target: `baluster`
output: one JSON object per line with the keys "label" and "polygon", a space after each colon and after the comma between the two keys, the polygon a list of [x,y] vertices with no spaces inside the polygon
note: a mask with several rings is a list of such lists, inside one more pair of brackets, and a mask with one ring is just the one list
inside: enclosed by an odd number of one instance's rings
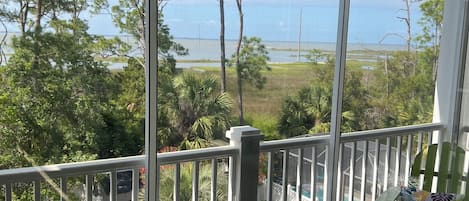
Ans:
{"label": "baluster", "polygon": [[112,201],[116,201],[117,197],[117,172],[115,171],[111,171],[110,176],[110,200]]}
{"label": "baluster", "polygon": [[350,159],[349,176],[349,186],[348,199],[349,201],[353,201],[354,199],[354,184],[355,170],[356,152],[356,142],[352,142]]}
{"label": "baluster", "polygon": [[364,146],[362,154],[362,163],[361,186],[360,190],[361,196],[361,201],[365,201],[366,199],[366,178],[367,167],[368,157],[368,141],[365,140],[364,142]]}
{"label": "baluster", "polygon": [[303,169],[303,156],[304,154],[303,149],[300,148],[298,151],[298,157],[297,164],[298,162],[297,171],[297,181],[296,185],[297,201],[301,201],[302,197],[302,191],[303,173],[302,175]]}
{"label": "baluster", "polygon": [[[324,162],[324,177],[323,192],[328,192],[329,188],[328,190],[328,176],[327,172],[328,166],[329,168],[327,157]],[[327,197],[327,193],[323,193],[323,200],[328,200],[329,198]],[[327,146],[324,153],[326,157],[327,155],[328,157],[328,152],[329,146]]]}
{"label": "baluster", "polygon": [[33,184],[34,184],[34,200],[36,201],[40,201],[41,199],[41,184],[40,180],[35,180]]}
{"label": "baluster", "polygon": [[180,175],[181,167],[180,163],[176,163],[174,166],[174,178],[173,195],[173,200],[175,201],[179,201],[180,199]]}
{"label": "baluster", "polygon": [[91,175],[86,175],[85,178],[86,194],[86,200],[88,201],[92,201],[92,194],[93,180],[93,176]]}
{"label": "baluster", "polygon": [[400,185],[399,181],[400,171],[401,158],[402,152],[402,137],[400,136],[398,136],[396,141],[397,145],[396,150],[396,159],[395,169],[394,182],[394,186],[398,186]]}
{"label": "baluster", "polygon": [[313,145],[312,150],[312,152],[311,157],[312,155],[311,164],[311,174],[310,191],[310,201],[315,201],[316,195],[316,176],[317,172],[316,165],[316,149]]}
{"label": "baluster", "polygon": [[388,189],[390,168],[391,150],[391,141],[390,137],[387,137],[386,140],[386,148],[385,163],[385,167],[383,177],[383,191],[385,191]]}
{"label": "baluster", "polygon": [[68,200],[67,198],[66,200],[67,194],[67,177],[61,177],[60,182],[60,188],[61,192],[60,193],[60,200],[63,201]]}
{"label": "baluster", "polygon": [[418,135],[418,140],[417,153],[420,153],[422,151],[423,143],[423,136],[422,132],[419,132]]}
{"label": "baluster", "polygon": [[344,191],[343,178],[342,165],[343,151],[344,145],[342,142],[339,146],[339,151],[338,164],[337,181],[337,190],[338,188],[336,199],[338,199],[338,201],[343,201],[343,195]]}
{"label": "baluster", "polygon": [[192,201],[197,201],[199,197],[199,161],[194,161],[193,164],[193,178],[192,182],[193,186],[192,191]]}
{"label": "baluster", "polygon": [[7,201],[11,201],[12,199],[12,185],[9,183],[8,182],[5,186],[5,200]]}
{"label": "baluster", "polygon": [[211,187],[211,201],[217,201],[217,180],[218,166],[218,162],[216,158],[214,159],[212,159],[212,170]]}
{"label": "baluster", "polygon": [[267,201],[271,201],[273,200],[272,196],[273,184],[273,174],[272,172],[274,167],[273,164],[273,157],[274,153],[273,152],[269,152],[267,153],[268,157],[267,178],[267,191],[266,195],[267,197]]}
{"label": "baluster", "polygon": [[288,181],[289,157],[289,153],[290,153],[288,149],[286,149],[285,151],[284,149],[283,164],[283,168],[282,175],[283,173],[282,184],[282,200],[284,201],[288,201]]}
{"label": "baluster", "polygon": [[378,178],[379,160],[379,156],[380,148],[379,139],[376,139],[375,142],[375,154],[373,172],[373,180],[372,197],[372,201],[375,201],[377,197],[378,189]]}
{"label": "baluster", "polygon": [[[156,191],[156,199],[154,200],[159,200],[160,194],[159,196],[160,188],[159,190],[160,186],[160,174],[161,176],[160,167],[161,167],[158,162],[157,160],[156,169],[156,188],[157,186]],[[148,176],[148,173],[146,173],[146,176]]]}
{"label": "baluster", "polygon": [[410,171],[412,159],[412,149],[413,139],[412,135],[408,135],[407,149],[406,156],[406,165],[404,183],[406,185],[408,185],[410,175]]}
{"label": "baluster", "polygon": [[433,132],[431,131],[429,131],[428,134],[427,146],[429,146],[434,143],[432,141],[433,135],[434,130]]}
{"label": "baluster", "polygon": [[132,172],[132,201],[138,201],[139,190],[140,180],[139,169],[133,169]]}

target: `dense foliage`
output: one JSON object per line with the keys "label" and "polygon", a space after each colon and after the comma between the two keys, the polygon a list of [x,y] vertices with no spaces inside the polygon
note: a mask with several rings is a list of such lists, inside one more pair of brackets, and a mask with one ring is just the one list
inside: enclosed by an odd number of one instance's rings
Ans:
{"label": "dense foliage", "polygon": [[[123,32],[131,35],[134,40],[128,44],[117,39],[89,34],[87,22],[79,16],[84,11],[98,12],[110,5],[105,1],[0,0],[5,6],[0,8],[0,19],[17,25],[22,32],[10,44],[14,52],[0,70],[0,169],[27,166],[133,155],[142,153],[144,137],[144,111],[145,107],[144,64],[146,59],[142,53],[145,48],[143,23],[144,11],[142,1],[118,1],[119,5],[111,7],[115,25]],[[430,122],[442,19],[443,0],[428,0],[421,4],[423,33],[415,38],[419,48],[414,52],[388,52],[373,69],[359,69],[347,67],[345,79],[342,132],[353,131]],[[157,122],[160,148],[167,146],[189,149],[208,146],[215,133],[221,133],[230,126],[233,103],[227,93],[220,93],[216,78],[177,71],[174,55],[185,55],[189,52],[182,45],[175,42],[160,11],[158,41],[159,69],[158,92],[159,97]],[[319,49],[312,49],[306,56],[311,67],[312,76],[309,84],[297,92],[293,92],[285,99],[278,122],[269,118],[263,121],[259,114],[248,116],[247,121],[263,127],[272,134],[269,139],[278,138],[278,134],[288,137],[309,133],[328,132],[330,127],[333,71],[334,61]],[[263,73],[270,70],[268,52],[259,37],[243,37],[239,54],[232,57],[230,65],[234,66],[236,61],[240,80],[260,89],[267,83],[267,78]],[[127,62],[122,71],[111,73],[102,59],[110,56],[117,56]],[[243,101],[240,95],[239,105]]]}
{"label": "dense foliage", "polygon": [[[4,2],[13,5],[22,6],[19,14],[15,14],[14,7],[2,7],[1,19],[18,24],[22,32],[10,44],[14,51],[9,60],[0,70],[0,151],[0,169],[8,168],[49,164],[142,154],[144,137],[144,110],[145,106],[144,57],[131,48],[145,49],[143,41],[143,28],[134,27],[129,24],[138,24],[142,18],[143,2],[132,4],[126,1],[120,1],[120,6],[112,9],[115,14],[115,23],[124,32],[131,33],[137,44],[127,44],[116,38],[106,38],[88,33],[87,22],[80,18],[80,13],[86,10],[98,11],[109,5],[104,1],[87,2],[81,1],[70,2],[11,0]],[[219,94],[217,81],[211,77],[176,73],[173,54],[183,55],[187,54],[187,50],[174,41],[160,14],[159,21],[159,46],[160,62],[158,86],[160,99],[158,103],[159,113],[158,123],[159,147],[174,146],[184,149],[208,146],[214,132],[221,132],[230,125],[231,101],[227,94]],[[121,72],[111,73],[102,59],[110,56],[127,57],[127,64]]]}
{"label": "dense foliage", "polygon": [[[330,126],[332,99],[332,93],[334,61],[329,58],[325,67],[312,68],[314,76],[309,85],[303,88],[294,95],[287,97],[284,102],[278,126],[279,133],[287,137],[291,137],[311,133],[324,133],[329,132]],[[342,131],[350,131],[359,130],[364,126],[364,114],[368,104],[367,93],[361,83],[362,73],[355,71],[348,71],[345,78],[344,91],[343,112],[342,114],[343,118]],[[317,63],[314,59],[312,62]]]}
{"label": "dense foliage", "polygon": [[[114,117],[114,106],[110,103],[116,94],[117,86],[111,74],[105,65],[95,59],[96,52],[107,52],[107,48],[118,49],[111,46],[100,46],[108,41],[102,37],[88,34],[86,22],[76,18],[65,20],[54,18],[46,22],[41,22],[44,16],[53,12],[53,6],[65,6],[57,4],[50,4],[46,2],[35,2],[36,8],[40,10],[33,23],[21,35],[14,38],[11,45],[14,51],[6,65],[1,68],[0,112],[2,113],[0,120],[1,145],[0,168],[5,168],[87,160],[103,157],[99,155],[101,149],[113,150],[109,147],[99,147],[104,140],[102,135],[112,135],[112,131],[120,128],[110,128]],[[127,154],[121,152],[132,152],[131,149],[117,151],[114,155]],[[128,138],[124,132],[122,138]],[[126,141],[132,144],[132,139]],[[65,8],[62,12],[68,12]],[[79,12],[74,9],[73,13]]]}
{"label": "dense foliage", "polygon": [[[55,0],[0,0],[0,20],[16,24],[22,32],[8,45],[15,51],[0,68],[0,169],[90,160],[141,154],[144,149],[145,101],[145,56],[141,53],[145,50],[144,35],[144,17],[143,0],[118,0],[119,4],[111,8],[115,25],[123,32],[132,36],[134,42],[125,43],[117,38],[107,38],[90,34],[86,20],[79,17],[85,11],[98,12],[109,5],[106,0],[83,1]],[[414,52],[387,52],[372,69],[346,67],[341,131],[346,132],[431,122],[433,98],[442,23],[443,0],[427,0],[420,5],[423,16],[419,22],[424,32],[415,38],[419,48]],[[176,70],[175,55],[186,55],[189,51],[174,40],[161,12],[158,21],[158,54],[159,58],[158,83],[158,110],[157,124],[159,148],[174,147],[180,150],[207,147],[218,132],[222,134],[233,122],[233,102],[228,93],[221,93],[215,77]],[[312,49],[307,54],[308,64],[311,68],[311,79],[305,87],[288,95],[282,104],[279,119],[261,114],[247,115],[246,122],[264,131],[267,140],[308,134],[329,132],[331,115],[334,60],[319,49]],[[242,37],[239,54],[233,55],[229,64],[236,67],[238,78],[238,104],[242,113],[242,91],[247,89],[240,84],[244,82],[261,90],[266,84],[268,77],[263,73],[270,70],[268,52],[259,37]],[[171,198],[173,172],[171,168],[162,168],[162,198]],[[184,166],[181,176],[181,195],[184,200],[189,199],[192,169]],[[208,199],[210,171],[207,164],[201,164],[200,190],[203,197]],[[126,64],[120,72],[111,72],[103,60],[113,55],[125,60]],[[29,186],[18,186],[14,196],[20,200],[31,200],[31,195],[21,192]],[[226,178],[219,174],[220,183],[226,187]],[[226,199],[226,194],[218,192],[220,201]]]}

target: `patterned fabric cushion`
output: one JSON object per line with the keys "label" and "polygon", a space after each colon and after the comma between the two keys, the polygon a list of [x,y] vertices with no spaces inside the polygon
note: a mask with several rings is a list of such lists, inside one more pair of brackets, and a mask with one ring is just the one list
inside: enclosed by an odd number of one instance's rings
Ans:
{"label": "patterned fabric cushion", "polygon": [[427,201],[452,201],[456,199],[456,195],[455,194],[443,193],[432,193],[424,200]]}

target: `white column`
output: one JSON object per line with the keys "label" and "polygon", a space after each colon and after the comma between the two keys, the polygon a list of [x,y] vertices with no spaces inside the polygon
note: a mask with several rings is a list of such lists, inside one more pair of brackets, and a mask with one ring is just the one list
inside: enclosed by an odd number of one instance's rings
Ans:
{"label": "white column", "polygon": [[[440,122],[445,125],[445,129],[439,132],[433,132],[432,143],[438,143],[447,141],[464,146],[465,142],[464,137],[460,132],[461,114],[461,103],[463,91],[465,65],[467,49],[467,0],[449,0],[445,2],[442,36],[440,47],[440,53],[435,91],[434,109],[433,122]],[[439,148],[435,164],[435,171],[438,171],[440,162],[441,148]],[[435,191],[436,184],[431,190]]]}
{"label": "white column", "polygon": [[339,169],[339,164],[338,160],[339,158],[340,144],[341,130],[340,130],[342,114],[342,109],[343,93],[345,69],[347,45],[348,29],[349,20],[350,0],[340,0],[337,36],[336,61],[334,74],[333,93],[332,102],[331,121],[330,142],[328,148],[329,152],[328,153],[326,162],[328,167],[326,171],[327,185],[324,194],[325,200],[330,201],[336,201],[337,199],[336,195],[337,177],[341,172]]}
{"label": "white column", "polygon": [[439,65],[437,73],[437,78],[435,92],[433,122],[439,122],[445,125],[446,129],[441,132],[441,137],[435,131],[433,138],[433,143],[438,143],[440,140],[456,142],[458,138],[461,109],[461,99],[463,79],[467,42],[467,37],[466,33],[467,29],[465,14],[467,11],[467,1],[460,0],[445,1],[443,25],[442,35],[440,49]]}
{"label": "white column", "polygon": [[158,10],[158,1],[154,0],[147,0],[145,3],[145,96],[146,100],[145,113],[145,153],[146,157],[145,165],[146,169],[145,184],[145,201],[158,201],[158,179],[157,177],[159,169],[157,166],[157,124],[156,126],[157,118],[157,75],[158,63],[157,32]]}

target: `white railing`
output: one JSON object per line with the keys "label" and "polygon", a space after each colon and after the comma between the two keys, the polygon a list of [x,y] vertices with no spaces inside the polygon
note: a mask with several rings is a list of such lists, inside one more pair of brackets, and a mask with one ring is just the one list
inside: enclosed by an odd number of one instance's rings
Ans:
{"label": "white railing", "polygon": [[117,172],[128,170],[132,170],[132,196],[135,201],[138,197],[139,173],[139,168],[144,167],[144,156],[135,156],[133,157],[128,157],[73,163],[24,168],[4,170],[0,171],[0,185],[4,185],[4,196],[5,200],[12,200],[12,193],[14,185],[21,183],[26,184],[31,183],[34,188],[33,196],[34,200],[40,200],[41,196],[41,182],[46,181],[49,185],[54,185],[54,179],[60,179],[60,184],[54,188],[59,191],[61,199],[65,199],[68,190],[67,185],[67,181],[69,177],[80,176],[84,176],[85,194],[87,200],[92,200],[92,191],[94,176],[99,173],[108,173],[110,178],[110,190],[109,197],[115,201],[117,192]]}
{"label": "white railing", "polygon": [[[407,185],[410,174],[410,169],[413,158],[422,148],[431,144],[433,132],[443,129],[442,124],[423,124],[419,125],[355,132],[342,134],[339,159],[338,187],[332,191],[337,192],[338,199],[343,201],[345,197],[350,201],[356,198],[360,200],[375,200],[379,194],[391,186]],[[273,141],[261,143],[260,150],[267,154],[268,159],[266,200],[292,200],[288,186],[294,186],[296,190],[296,195],[294,200],[298,200],[306,194],[316,200],[328,200],[324,196],[327,189],[322,188],[327,186],[327,177],[324,170],[328,168],[326,161],[329,136],[325,135],[315,136]],[[282,154],[280,165],[282,174],[281,182],[274,178],[275,160],[273,156]],[[275,182],[279,182],[282,187],[282,192],[274,196],[272,188]],[[305,171],[305,163],[310,165]],[[303,184],[307,184],[308,189],[303,188]],[[295,163],[292,168],[290,163]],[[305,177],[310,178],[305,181]]]}
{"label": "white railing", "polygon": [[[237,127],[230,130],[227,135],[230,139],[230,146],[157,154],[159,167],[171,167],[174,173],[173,182],[173,200],[180,200],[181,184],[181,164],[192,163],[192,200],[199,200],[199,163],[210,164],[211,174],[210,200],[217,201],[217,174],[220,160],[229,160],[228,200],[257,200],[258,172],[259,166],[266,165],[265,192],[258,192],[265,195],[266,200],[317,200],[328,200],[322,196],[326,195],[327,177],[324,171],[327,167],[326,159],[329,136],[322,135],[265,142],[260,142],[262,136],[258,130],[248,127]],[[444,127],[440,124],[423,124],[411,126],[355,132],[343,134],[341,138],[341,149],[339,161],[338,186],[336,190],[339,199],[351,201],[355,198],[362,200],[375,200],[380,193],[390,187],[408,183],[410,167],[414,155],[431,142],[433,131],[438,131]],[[144,156],[130,157],[36,167],[4,170],[0,170],[0,190],[3,185],[3,192],[5,200],[10,201],[16,185],[20,183],[33,185],[33,200],[41,200],[41,183],[52,183],[60,181],[55,190],[60,193],[60,197],[63,201],[68,193],[67,182],[68,178],[79,176],[84,177],[84,199],[92,200],[93,182],[96,174],[108,174],[110,183],[109,200],[118,200],[118,172],[132,170],[132,181],[131,200],[138,200],[140,181],[139,171],[144,165]],[[266,161],[256,159],[262,154],[266,156]]]}

